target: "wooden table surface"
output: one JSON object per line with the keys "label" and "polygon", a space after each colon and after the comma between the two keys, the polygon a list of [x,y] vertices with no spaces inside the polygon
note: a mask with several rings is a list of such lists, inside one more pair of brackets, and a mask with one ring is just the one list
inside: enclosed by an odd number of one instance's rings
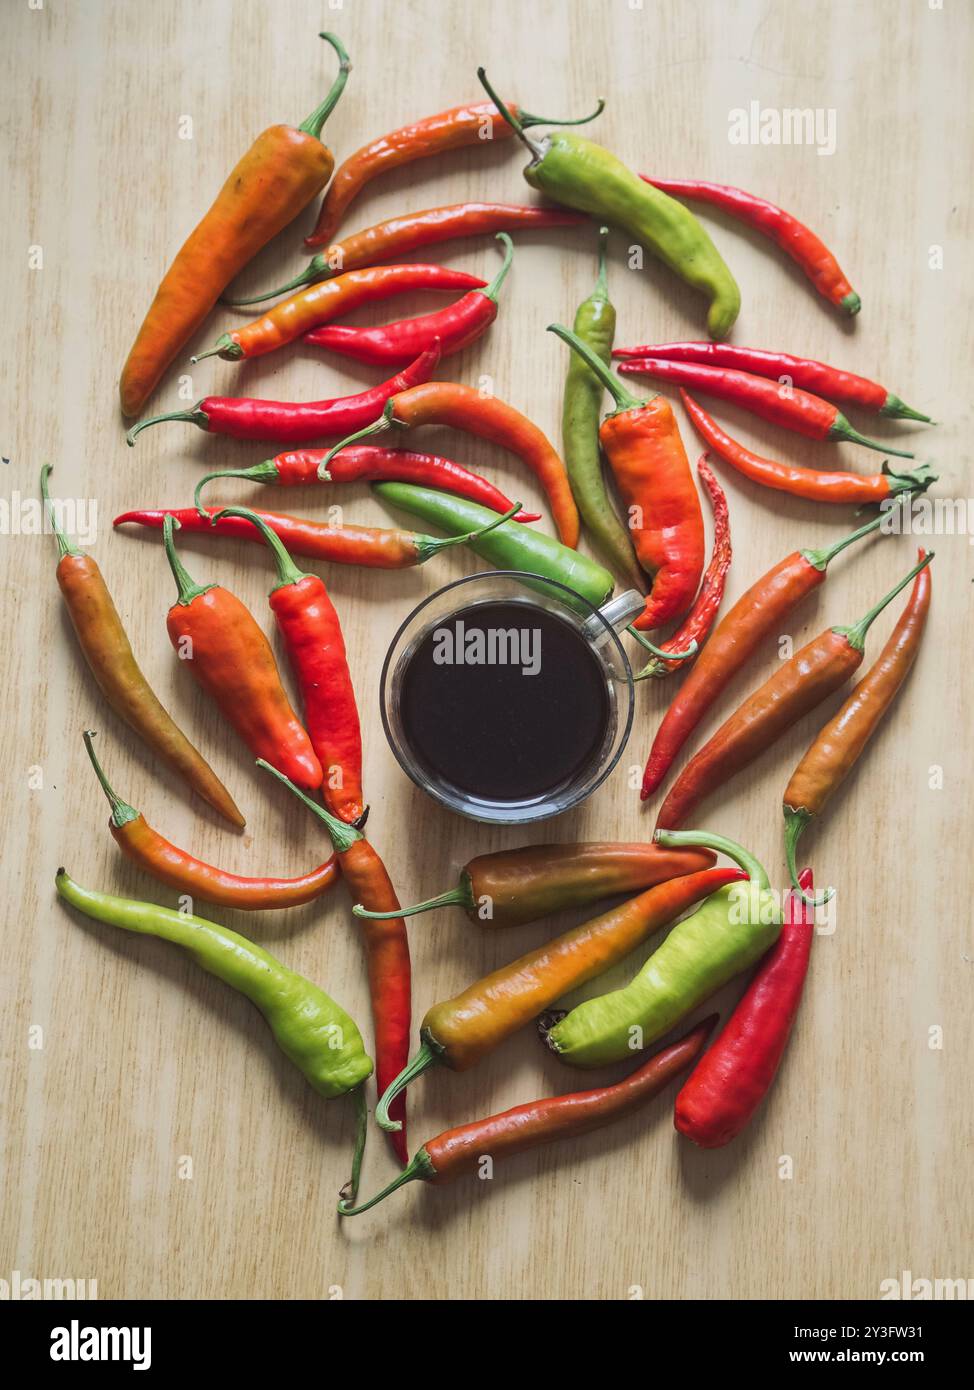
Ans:
{"label": "wooden table surface", "polygon": [[[743,1138],[721,1152],[698,1152],[672,1130],[672,1094],[612,1129],[511,1161],[491,1181],[406,1190],[369,1216],[340,1225],[333,1210],[353,1134],[349,1106],[320,1101],[276,1050],[254,1009],[171,947],[95,925],[56,902],[52,877],[62,862],[83,884],[171,903],[174,897],[120,858],[80,738],[90,725],[115,787],[171,839],[235,871],[297,873],[318,860],[322,842],[305,811],[268,783],[174,657],[163,627],[173,588],[157,533],[112,532],[111,517],[131,505],[185,505],[203,468],[251,464],[274,452],[169,424],[126,448],[116,395],[119,368],[163,269],[246,145],[268,123],[303,120],[330,84],[335,64],[317,29],[339,31],[355,69],[326,133],[340,160],[376,133],[478,96],[477,64],[533,111],[572,114],[609,98],[593,135],[641,170],[714,179],[757,190],[804,217],[839,255],[865,306],[845,323],[771,245],[716,213],[705,218],[743,288],[736,341],[804,352],[874,376],[942,422],[937,430],[856,416],[858,426],[937,461],[942,497],[970,493],[969,80],[973,20],[968,5],[914,1],[573,0],[477,5],[438,0],[68,2],[23,0],[6,8],[1,87],[9,173],[0,244],[8,350],[3,354],[4,791],[0,1275],[97,1279],[99,1295],[145,1298],[878,1298],[883,1279],[971,1277],[971,768],[972,536],[937,536],[933,609],[917,668],[858,770],[804,846],[820,883],[839,885],[833,929],[818,935],[801,1015],[773,1094]],[[647,837],[657,801],[643,808],[631,786],[675,683],[640,688],[634,734],[619,769],[583,809],[534,830],[488,830],[445,813],[406,780],[385,745],[376,707],[379,664],[399,621],[421,597],[478,564],[455,551],[414,572],[323,569],[343,621],[364,723],[370,829],[406,902],[442,889],[471,854],[533,840]],[[97,509],[92,544],[149,679],[235,792],[249,823],[237,838],[185,794],[106,708],[83,664],[55,586],[56,547],[32,511],[41,461],[54,462],[53,493]],[[450,377],[491,386],[558,440],[566,350],[543,329],[572,315],[594,280],[594,232],[583,228],[521,235],[496,326],[448,368]],[[412,1145],[450,1125],[579,1083],[527,1030],[471,1073],[432,1072],[411,1090]],[[323,983],[368,1028],[361,946],[341,886],[317,906],[258,917],[211,911]],[[520,149],[509,141],[415,165],[376,182],[350,213],[349,231],[400,211],[474,198],[530,202]],[[243,367],[214,359],[170,371],[150,404],[161,411],[222,391],[307,400],[361,388],[377,374],[297,347]],[[734,545],[731,600],[785,552],[834,540],[854,525],[853,513],[764,492],[717,465],[729,497]],[[413,922],[414,1015],[581,915],[491,936],[450,910]],[[705,807],[703,822],[751,846],[781,886],[780,798],[791,769],[838,696]],[[620,343],[703,336],[703,303],[657,264],[631,270],[626,237],[614,234],[610,273]],[[914,562],[915,539],[879,539],[837,560],[828,584],[781,635],[799,645],[827,625],[853,621]],[[250,546],[188,537],[180,546],[193,575],[232,586],[269,631],[267,558]],[[752,107],[834,113],[834,150],[731,142],[731,112]],[[726,407],[718,417],[757,448],[806,464],[872,471],[881,455],[799,441]],[[537,490],[516,461],[479,442],[430,431],[421,441],[488,472],[512,495],[537,502]],[[300,268],[310,212],[262,255],[242,283],[257,289]],[[432,259],[489,276],[499,261],[489,238],[437,247]],[[339,494],[346,519],[381,524],[387,516],[363,485]],[[395,1171],[385,1144],[373,1131],[362,1190],[369,1193]],[[782,649],[770,640],[735,695],[772,672]],[[278,505],[313,517],[329,499],[308,490]],[[278,499],[244,482],[219,495],[272,507]],[[238,316],[220,309],[191,344],[198,351]],[[891,611],[875,626],[866,657],[875,656],[895,620]],[[394,304],[394,314],[425,311],[430,298]],[[626,980],[647,949],[607,981]]]}

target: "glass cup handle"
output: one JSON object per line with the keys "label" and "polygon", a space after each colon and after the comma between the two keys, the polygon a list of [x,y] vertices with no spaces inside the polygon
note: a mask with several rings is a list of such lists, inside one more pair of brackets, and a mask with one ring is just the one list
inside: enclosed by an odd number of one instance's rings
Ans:
{"label": "glass cup handle", "polygon": [[646,601],[644,596],[634,589],[629,589],[602,605],[597,611],[601,618],[591,615],[583,622],[583,629],[589,641],[597,647],[609,639],[605,624],[621,636],[635,618],[644,610]]}

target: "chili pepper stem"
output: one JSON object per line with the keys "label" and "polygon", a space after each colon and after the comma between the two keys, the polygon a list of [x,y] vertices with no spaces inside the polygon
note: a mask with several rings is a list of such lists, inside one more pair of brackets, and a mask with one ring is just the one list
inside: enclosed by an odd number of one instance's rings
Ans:
{"label": "chili pepper stem", "polygon": [[163,539],[167,557],[172,573],[177,585],[177,604],[187,607],[194,599],[216,587],[216,584],[199,585],[191,578],[175,550],[173,535],[175,528],[179,528],[181,523],[168,512],[163,521]]}
{"label": "chili pepper stem", "polygon": [[318,476],[321,481],[329,481],[328,465],[334,456],[343,449],[357,442],[361,439],[369,437],[390,428],[399,427],[399,423],[394,417],[394,409],[393,400],[390,400],[377,420],[348,436],[333,447],[318,468]]}
{"label": "chili pepper stem", "polygon": [[437,1049],[429,1038],[425,1038],[414,1056],[400,1073],[388,1086],[378,1102],[375,1113],[375,1119],[380,1128],[388,1132],[394,1132],[403,1128],[400,1121],[390,1119],[388,1111],[391,1103],[396,1096],[432,1066],[438,1063],[441,1049]]}
{"label": "chili pepper stem", "polygon": [[784,844],[787,865],[793,888],[805,902],[814,907],[825,905],[835,894],[835,889],[831,887],[819,894],[810,894],[801,886],[797,869],[796,854],[798,842],[804,829],[812,819],[812,815],[804,807],[794,808],[786,806],[784,810],[785,821]]}
{"label": "chili pepper stem", "polygon": [[505,256],[502,266],[488,286],[481,292],[483,296],[496,304],[500,290],[510,270],[513,258],[513,243],[511,237],[506,232],[499,232],[495,235],[497,240],[501,241],[505,248]]}
{"label": "chili pepper stem", "polygon": [[421,1147],[413,1156],[405,1168],[381,1190],[372,1197],[358,1206],[354,1205],[354,1195],[349,1199],[343,1190],[337,1209],[341,1216],[351,1216],[360,1214],[375,1206],[400,1187],[414,1180],[430,1181],[435,1175],[435,1170],[425,1147]]}
{"label": "chili pepper stem", "polygon": [[350,1176],[341,1193],[342,1200],[355,1204],[360,1184],[362,1166],[368,1131],[368,1112],[364,1085],[359,1085],[351,1093],[355,1110],[356,1128]]}
{"label": "chili pepper stem", "polygon": [[[684,652],[665,652],[654,644],[634,627],[629,626],[627,630],[637,641],[640,645],[655,657],[665,660],[682,661],[687,660],[696,655],[699,649],[699,645],[695,639],[691,640],[690,646]],[[634,680],[643,679],[649,672],[649,665],[643,671],[633,677]]]}
{"label": "chili pepper stem", "polygon": [[395,911],[381,912],[370,911],[361,904],[355,904],[352,909],[354,916],[371,920],[384,920],[410,916],[422,913],[442,907],[454,905],[472,909],[474,905],[468,885],[460,885],[428,900]]}
{"label": "chili pepper stem", "polygon": [[286,776],[264,759],[260,758],[256,760],[258,766],[269,772],[281,782],[309,808],[327,826],[336,852],[341,854],[347,851],[355,843],[365,837],[355,827],[340,820],[314,801]]}
{"label": "chili pepper stem", "polygon": [[126,442],[129,447],[134,447],[136,438],[144,429],[161,422],[175,421],[191,423],[204,430],[208,428],[208,416],[201,408],[203,401],[201,398],[190,410],[164,413],[149,418],[134,425],[126,434]]}
{"label": "chili pepper stem", "polygon": [[916,575],[930,563],[936,552],[929,552],[911,570],[907,575],[903,578],[862,618],[854,625],[847,627],[836,627],[831,630],[836,633],[844,636],[851,647],[859,651],[863,650],[867,632],[874,621],[886,607]]}
{"label": "chili pepper stem", "polygon": [[647,400],[633,396],[618,377],[589,346],[568,329],[559,324],[549,324],[546,330],[555,334],[568,344],[585,362],[605,388],[611,393],[617,405],[617,412],[641,408]]}
{"label": "chili pepper stem", "polygon": [[536,161],[541,159],[545,152],[543,147],[526,136],[524,132],[529,127],[544,124],[560,126],[576,126],[586,124],[597,118],[605,107],[604,98],[599,98],[595,111],[585,117],[561,120],[532,114],[522,110],[519,119],[515,117],[495,92],[488,80],[484,68],[480,66],[477,70],[478,78],[501,115],[531,152]]}
{"label": "chili pepper stem", "polygon": [[840,307],[851,316],[858,314],[861,309],[861,298],[854,290],[843,296],[840,302]]}
{"label": "chili pepper stem", "polygon": [[937,423],[930,417],[915,410],[906,404],[893,393],[888,393],[885,402],[880,408],[879,414],[887,417],[908,419],[933,425]]}
{"label": "chili pepper stem", "polygon": [[72,545],[58,522],[49,493],[48,484],[49,475],[53,467],[50,463],[45,463],[42,467],[40,475],[40,489],[43,503],[48,513],[52,529],[56,539],[60,558],[67,556],[80,556],[83,552],[78,548]]}
{"label": "chili pepper stem", "polygon": [[471,542],[494,530],[517,515],[523,505],[518,500],[503,514],[482,526],[466,533],[451,537],[441,538],[417,535],[416,540],[416,547],[418,554],[417,564],[424,563],[445,548]]}
{"label": "chili pepper stem", "polygon": [[327,41],[334,49],[340,60],[339,71],[332,86],[324,100],[297,129],[318,139],[325,122],[340,98],[347,82],[352,65],[348,54],[338,37],[331,32],[319,32],[318,37]]}
{"label": "chili pepper stem", "polygon": [[[887,515],[882,511],[879,515],[828,547],[816,549],[804,549],[801,553],[804,559],[816,569],[824,570],[833,559],[847,547],[867,534],[879,529]],[[900,498],[901,506],[906,498]]]}
{"label": "chili pepper stem", "polygon": [[666,848],[677,848],[691,846],[707,848],[726,855],[739,865],[748,876],[752,884],[765,891],[771,889],[768,875],[758,860],[740,845],[726,837],[706,831],[673,831],[657,830],[653,837],[654,842]]}
{"label": "chili pepper stem", "polygon": [[283,285],[272,291],[242,298],[221,296],[220,302],[233,307],[243,307],[259,303],[271,298],[284,295],[313,282],[329,267],[320,253],[312,257],[305,270]]}
{"label": "chili pepper stem", "polygon": [[201,516],[209,517],[210,513],[203,506],[201,500],[201,490],[211,481],[218,478],[236,478],[264,483],[272,482],[278,477],[276,465],[271,458],[248,468],[219,470],[208,473],[201,478],[194,489],[194,503]]}
{"label": "chili pepper stem", "polygon": [[895,449],[881,442],[870,439],[856,430],[841,412],[837,412],[834,420],[828,431],[829,437],[846,442],[852,442],[880,452],[885,452],[903,458],[912,459],[916,457],[914,453]]}
{"label": "chili pepper stem", "polygon": [[[261,532],[276,562],[279,581],[275,589],[298,583],[305,577],[305,573],[298,568],[281,540],[273,530],[263,519],[249,509],[241,507],[228,507],[209,517],[212,525],[216,526],[221,518],[235,516],[248,520]],[[209,515],[204,509],[200,508],[203,515]]]}
{"label": "chili pepper stem", "polygon": [[189,361],[193,364],[212,356],[219,355],[226,360],[240,360],[244,354],[242,348],[225,332],[217,341],[215,345],[203,352],[191,357]]}
{"label": "chili pepper stem", "polygon": [[120,798],[110,784],[94,751],[93,740],[96,736],[95,730],[84,730],[83,735],[86,750],[100,784],[112,808],[112,820],[117,828],[139,818],[139,812]]}

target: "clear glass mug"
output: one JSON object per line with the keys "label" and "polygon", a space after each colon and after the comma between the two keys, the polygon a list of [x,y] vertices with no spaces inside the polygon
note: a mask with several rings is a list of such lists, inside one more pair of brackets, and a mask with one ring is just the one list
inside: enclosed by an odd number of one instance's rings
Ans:
{"label": "clear glass mug", "polygon": [[[597,607],[565,585],[521,571],[489,571],[466,576],[442,588],[421,602],[401,624],[385,657],[380,680],[380,711],[385,733],[394,756],[413,782],[445,807],[476,821],[500,824],[523,824],[553,817],[578,805],[605,781],[618,762],[627,743],[633,719],[634,693],[632,670],[619,636],[645,606],[645,598],[633,589]],[[484,794],[473,785],[462,785],[441,770],[434,770],[404,721],[403,694],[412,661],[462,616],[491,604],[517,605],[527,623],[543,609],[550,629],[553,617],[567,625],[590,655],[600,693],[604,684],[604,724],[586,763],[550,787],[511,796]]]}

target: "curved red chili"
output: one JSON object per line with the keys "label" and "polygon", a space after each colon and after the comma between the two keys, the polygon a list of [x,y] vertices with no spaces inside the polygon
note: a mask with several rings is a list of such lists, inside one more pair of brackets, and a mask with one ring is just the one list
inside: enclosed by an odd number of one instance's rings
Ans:
{"label": "curved red chili", "polygon": [[438,341],[443,357],[457,353],[474,342],[484,334],[498,314],[498,295],[511,266],[514,246],[506,233],[497,233],[506,248],[504,263],[488,287],[471,291],[455,303],[437,312],[371,327],[355,327],[329,324],[305,335],[304,342],[332,350],[366,363],[384,365],[406,361]]}

